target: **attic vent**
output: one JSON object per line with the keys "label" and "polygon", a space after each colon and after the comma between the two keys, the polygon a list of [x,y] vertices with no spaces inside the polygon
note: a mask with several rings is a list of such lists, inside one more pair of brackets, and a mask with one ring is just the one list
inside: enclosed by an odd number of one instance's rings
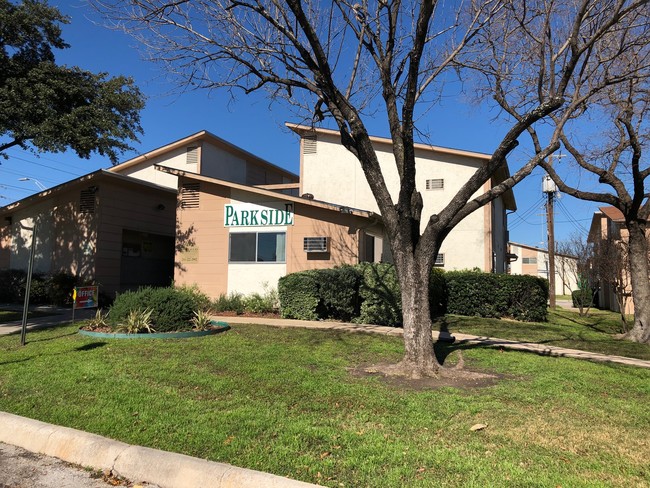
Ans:
{"label": "attic vent", "polygon": [[438,253],[438,254],[435,261],[434,266],[444,266],[444,253]]}
{"label": "attic vent", "polygon": [[188,164],[197,164],[198,162],[198,148],[197,146],[187,147],[186,162]]}
{"label": "attic vent", "polygon": [[328,237],[304,237],[304,251],[308,253],[313,252],[328,252]]}
{"label": "attic vent", "polygon": [[303,154],[317,154],[317,137],[315,133],[313,134],[307,134],[303,136]]}
{"label": "attic vent", "polygon": [[80,192],[80,199],[79,212],[82,214],[95,214],[95,189],[89,188]]}
{"label": "attic vent", "polygon": [[444,189],[444,179],[427,179],[426,182],[426,190],[429,190]]}
{"label": "attic vent", "polygon": [[181,209],[192,208],[199,208],[200,183],[184,183],[181,188],[180,196],[181,204]]}

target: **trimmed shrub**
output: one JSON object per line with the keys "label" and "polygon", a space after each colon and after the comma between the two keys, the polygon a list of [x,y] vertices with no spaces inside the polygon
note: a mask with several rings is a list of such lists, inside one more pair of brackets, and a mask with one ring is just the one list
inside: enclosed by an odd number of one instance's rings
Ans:
{"label": "trimmed shrub", "polygon": [[192,319],[196,310],[205,310],[210,302],[208,297],[193,288],[176,288],[172,287],[160,288],[145,287],[136,291],[128,291],[117,296],[110,310],[111,325],[115,326],[126,321],[132,312],[152,309],[151,322],[154,329],[158,332],[183,331],[192,329]]}
{"label": "trimmed shrub", "polygon": [[51,276],[49,280],[49,295],[50,303],[59,306],[72,305],[72,295],[73,289],[78,283],[78,278],[66,272],[60,272]]}
{"label": "trimmed shrub", "polygon": [[278,294],[280,302],[280,313],[283,318],[288,318],[304,320],[317,320],[321,318],[320,309],[320,305],[319,288],[318,284],[319,276],[318,272],[314,270],[293,273],[280,278],[278,284]]}
{"label": "trimmed shrub", "polygon": [[499,309],[504,305],[495,303],[501,298],[498,293],[499,288],[498,275],[473,271],[452,271],[445,274],[447,284],[448,296],[447,313],[471,316],[492,317],[499,317]]}
{"label": "trimmed shrub", "polygon": [[348,322],[359,315],[360,304],[359,289],[362,277],[362,268],[345,265],[340,267],[318,270],[319,295],[323,310],[324,318],[329,318]]}
{"label": "trimmed shrub", "polygon": [[497,275],[499,283],[499,296],[497,301],[499,316],[506,316],[518,320],[532,322],[541,322],[547,320],[547,302],[549,297],[548,282],[546,279],[527,275]]}
{"label": "trimmed shrub", "polygon": [[364,263],[358,266],[362,272],[362,281],[360,285],[359,292],[361,303],[359,316],[355,322],[380,325],[397,326],[402,325],[402,314],[400,288],[394,266],[386,263]]}
{"label": "trimmed shrub", "polygon": [[579,290],[573,290],[571,294],[573,307],[578,308],[588,308],[594,306],[593,300],[594,294],[589,289]]}
{"label": "trimmed shrub", "polygon": [[0,302],[5,303],[20,303],[24,298],[24,290],[25,286],[26,272],[22,270],[7,269],[5,270],[0,270]]}
{"label": "trimmed shrub", "polygon": [[429,289],[429,301],[431,317],[434,318],[445,314],[447,309],[448,295],[447,282],[444,270],[439,268],[433,268],[430,280]]}

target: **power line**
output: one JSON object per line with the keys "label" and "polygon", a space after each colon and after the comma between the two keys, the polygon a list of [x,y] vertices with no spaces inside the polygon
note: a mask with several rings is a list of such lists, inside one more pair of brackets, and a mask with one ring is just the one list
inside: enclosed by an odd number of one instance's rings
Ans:
{"label": "power line", "polygon": [[15,156],[11,156],[9,160],[14,159],[28,163],[46,168],[63,173],[75,176],[76,177],[80,177],[79,173],[75,173],[63,170],[62,169],[36,162]]}

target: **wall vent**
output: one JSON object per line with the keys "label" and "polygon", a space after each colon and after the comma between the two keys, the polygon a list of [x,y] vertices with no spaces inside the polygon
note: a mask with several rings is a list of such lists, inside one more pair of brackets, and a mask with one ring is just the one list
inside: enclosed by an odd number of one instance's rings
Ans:
{"label": "wall vent", "polygon": [[427,179],[426,182],[426,190],[433,190],[444,189],[444,179]]}
{"label": "wall vent", "polygon": [[187,164],[197,164],[198,162],[198,146],[192,146],[187,148],[186,161]]}
{"label": "wall vent", "polygon": [[182,209],[193,208],[199,208],[200,183],[184,183],[181,188],[180,196],[181,206]]}
{"label": "wall vent", "polygon": [[96,189],[92,188],[80,191],[80,197],[79,212],[82,214],[95,214],[95,193]]}
{"label": "wall vent", "polygon": [[434,266],[444,266],[444,253],[438,253],[438,254],[435,261]]}
{"label": "wall vent", "polygon": [[303,147],[303,154],[317,154],[317,137],[315,133],[311,134],[307,134],[303,135],[302,141]]}
{"label": "wall vent", "polygon": [[327,237],[304,237],[304,251],[308,253],[315,252],[328,252],[328,243],[329,241]]}

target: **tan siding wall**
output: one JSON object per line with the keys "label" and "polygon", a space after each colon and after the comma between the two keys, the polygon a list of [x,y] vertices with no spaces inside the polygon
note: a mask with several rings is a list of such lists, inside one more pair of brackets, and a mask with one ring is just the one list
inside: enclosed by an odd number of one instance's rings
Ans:
{"label": "tan siding wall", "polygon": [[[145,187],[136,188],[129,185],[121,185],[113,182],[102,183],[98,192],[99,238],[97,242],[96,267],[96,274],[100,282],[101,290],[111,296],[120,289],[120,270],[122,251],[122,233],[124,229],[147,233],[169,236],[175,236],[175,215],[176,196],[172,193]],[[159,205],[165,206],[164,210],[158,210]]]}
{"label": "tan siding wall", "polygon": [[[213,297],[227,293],[228,245],[228,229],[224,227],[224,205],[230,202],[230,189],[201,182],[200,203],[198,209],[183,209],[179,208],[177,213],[178,225],[176,245],[175,278],[176,284],[198,285],[202,291]],[[198,256],[196,263],[190,261]]]}
{"label": "tan siding wall", "polygon": [[[359,226],[360,219],[348,214],[336,214],[330,211],[304,205],[296,204],[294,226],[288,227],[287,244],[287,274],[308,269],[315,269],[330,268],[338,265],[358,263],[359,247]],[[303,249],[303,242],[305,237],[330,237],[329,253],[306,253]]]}

